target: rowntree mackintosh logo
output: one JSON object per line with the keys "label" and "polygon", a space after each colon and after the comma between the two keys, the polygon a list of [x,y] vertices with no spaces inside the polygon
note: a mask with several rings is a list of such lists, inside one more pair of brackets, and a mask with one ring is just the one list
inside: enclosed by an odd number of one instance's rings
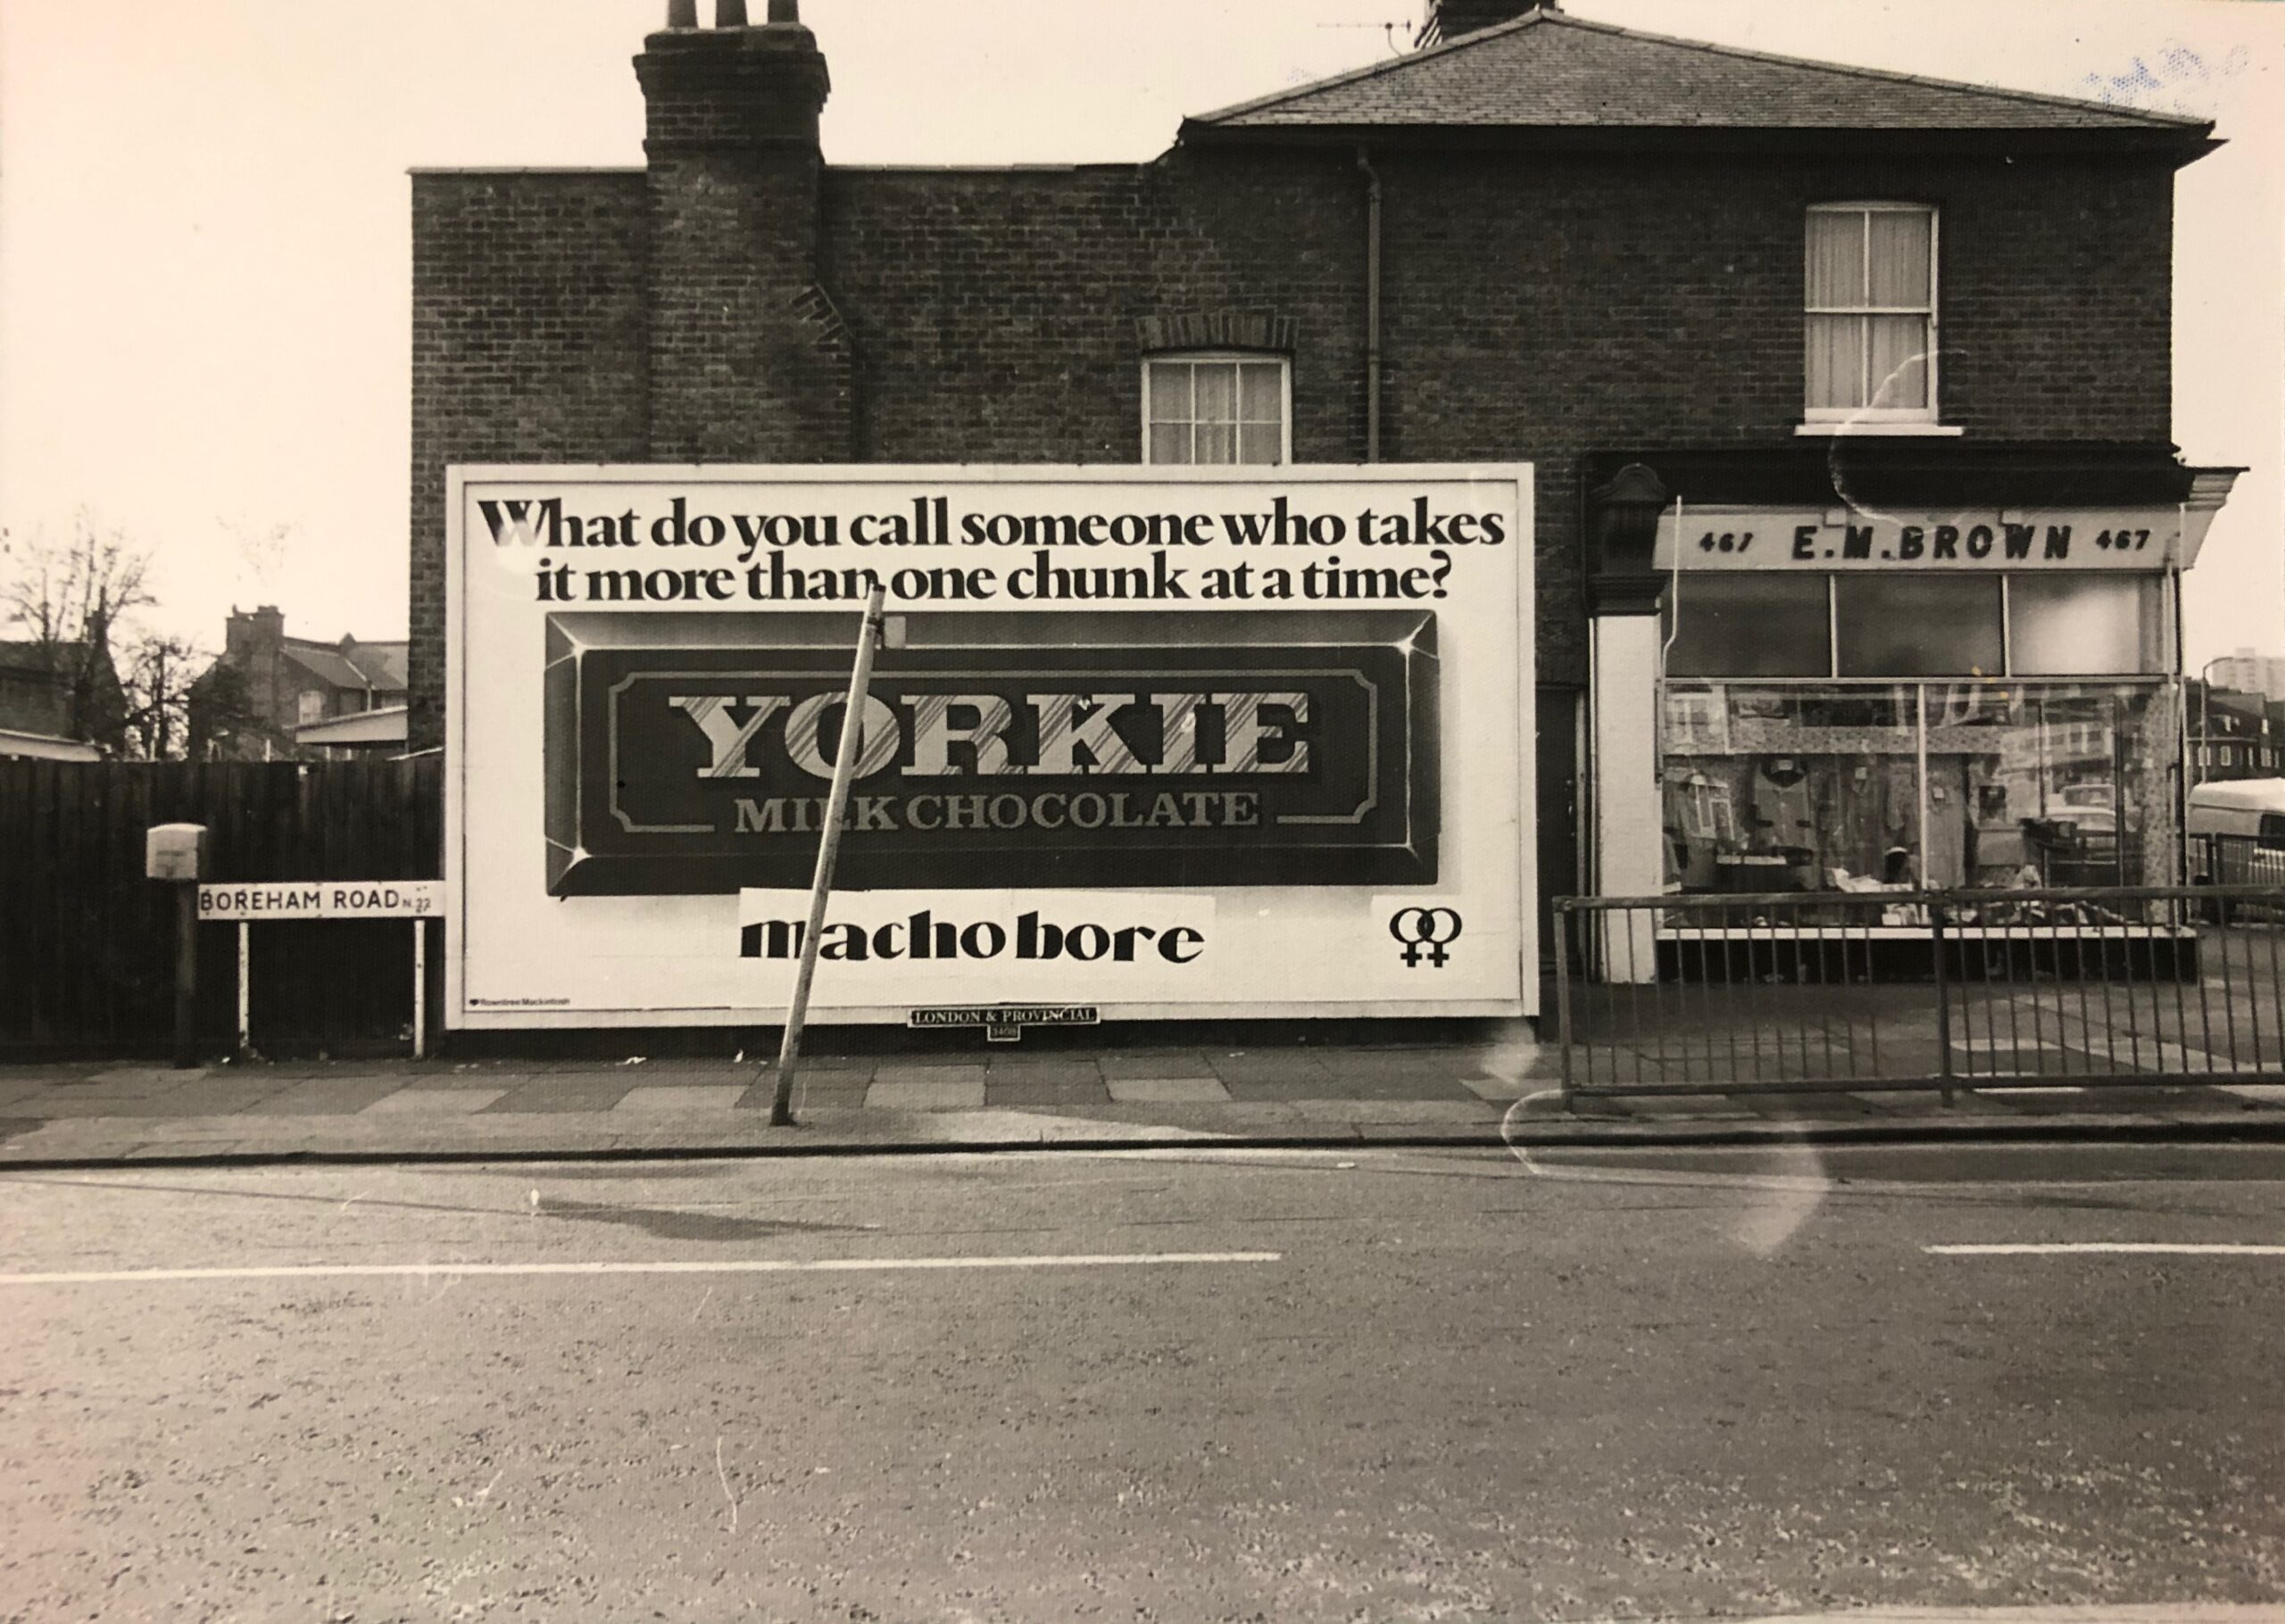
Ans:
{"label": "rowntree mackintosh logo", "polygon": [[[1437,671],[1434,616],[1425,610],[1142,614],[912,614],[902,647],[881,650],[860,725],[838,883],[852,889],[1428,882],[1437,878]],[[557,894],[644,894],[806,885],[846,724],[845,616],[562,612],[549,618],[546,724],[550,889]]]}

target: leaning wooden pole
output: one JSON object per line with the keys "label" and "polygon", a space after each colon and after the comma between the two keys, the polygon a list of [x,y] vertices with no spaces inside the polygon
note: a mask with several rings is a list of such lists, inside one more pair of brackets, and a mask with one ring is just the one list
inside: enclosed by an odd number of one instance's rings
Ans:
{"label": "leaning wooden pole", "polygon": [[796,980],[781,1043],[770,1120],[773,1126],[794,1125],[791,1104],[801,1043],[855,766],[863,744],[862,720],[868,699],[873,657],[884,620],[885,591],[877,584],[869,595],[860,629],[813,880],[807,925],[803,935]]}

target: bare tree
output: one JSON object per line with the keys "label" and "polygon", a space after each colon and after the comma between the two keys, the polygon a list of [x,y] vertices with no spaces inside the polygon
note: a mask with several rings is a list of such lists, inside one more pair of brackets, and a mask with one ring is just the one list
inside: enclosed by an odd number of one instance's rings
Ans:
{"label": "bare tree", "polygon": [[212,656],[190,639],[177,634],[145,632],[135,634],[128,642],[121,678],[126,706],[125,723],[129,744],[136,754],[148,760],[177,759],[186,754],[190,741],[193,689],[201,667],[212,663]]}
{"label": "bare tree", "polygon": [[37,531],[27,536],[0,532],[0,626],[21,627],[63,693],[63,717],[69,735],[118,749],[126,743],[128,705],[119,675],[114,642],[122,633],[121,619],[156,602],[145,585],[152,554],[84,510],[75,516],[69,537],[59,538]]}

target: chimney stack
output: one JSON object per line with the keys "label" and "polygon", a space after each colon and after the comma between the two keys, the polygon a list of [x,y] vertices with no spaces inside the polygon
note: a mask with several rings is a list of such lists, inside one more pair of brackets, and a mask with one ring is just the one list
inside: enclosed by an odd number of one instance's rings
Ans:
{"label": "chimney stack", "polygon": [[646,100],[646,154],[651,219],[651,454],[668,461],[843,461],[852,454],[847,341],[817,282],[823,168],[818,124],[831,87],[826,62],[794,0],[769,0],[766,24],[751,25],[745,0],[715,0],[715,28],[695,27],[695,0],[672,0],[667,30],[649,36],[635,65]]}
{"label": "chimney stack", "polygon": [[1431,16],[1424,37],[1429,43],[1447,43],[1468,34],[1515,21],[1536,11],[1557,14],[1560,8],[1551,0],[1433,0]]}

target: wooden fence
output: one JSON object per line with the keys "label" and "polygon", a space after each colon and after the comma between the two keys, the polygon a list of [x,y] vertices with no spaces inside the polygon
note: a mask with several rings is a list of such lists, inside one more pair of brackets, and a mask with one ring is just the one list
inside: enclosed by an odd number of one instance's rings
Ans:
{"label": "wooden fence", "polygon": [[[154,824],[189,821],[209,827],[209,877],[218,881],[436,878],[441,874],[442,769],[436,756],[402,762],[246,763],[76,763],[0,761],[0,1059],[168,1053],[171,1032],[172,888],[145,878],[144,832]],[[393,1052],[411,1044],[412,926],[393,920],[266,924],[252,930],[251,1023],[255,1048],[270,1054]],[[199,1032],[209,1053],[226,1053],[236,1042],[237,941],[235,925],[201,925]],[[430,938],[430,1011],[439,1008],[442,956]]]}

